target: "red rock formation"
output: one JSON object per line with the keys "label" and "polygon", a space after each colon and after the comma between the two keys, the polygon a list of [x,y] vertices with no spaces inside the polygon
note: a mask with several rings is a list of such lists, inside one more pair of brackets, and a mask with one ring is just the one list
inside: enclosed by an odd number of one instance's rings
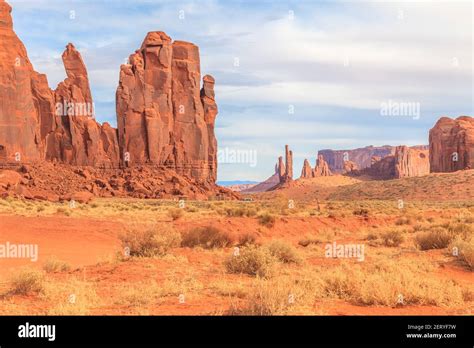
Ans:
{"label": "red rock formation", "polygon": [[7,162],[26,161],[37,161],[41,159],[42,147],[40,135],[39,112],[32,86],[32,80],[37,74],[33,69],[27,55],[26,49],[13,30],[13,24],[11,16],[11,7],[4,1],[0,0],[0,155],[3,161]]}
{"label": "red rock formation", "polygon": [[[101,125],[94,120],[93,101],[86,68],[81,56],[72,44],[68,44],[62,57],[67,77],[54,91],[49,88],[46,76],[35,72],[27,56],[26,49],[13,31],[11,8],[4,0],[0,0],[0,164],[11,163],[31,163],[37,168],[43,168],[44,161],[75,166],[87,166],[112,170],[109,175],[115,178],[112,185],[102,183],[100,189],[96,182],[85,185],[87,190],[96,194],[120,194],[124,189],[131,195],[138,192],[145,197],[163,197],[170,194],[184,194],[194,197],[217,193],[237,197],[226,190],[216,187],[215,182],[217,175],[217,144],[214,132],[214,127],[218,109],[215,101],[214,78],[208,75],[204,76],[202,90],[200,86],[200,60],[198,47],[190,43],[179,41],[173,42],[164,32],[152,32],[147,35],[140,49],[130,56],[129,63],[121,67],[119,86],[116,93],[118,130],[107,124]],[[122,167],[130,167],[131,173],[146,173],[151,176],[150,181],[145,177],[141,180],[150,184],[146,188],[140,181],[124,179],[128,172]],[[84,188],[76,187],[73,183],[61,193]],[[35,189],[36,181],[28,182],[30,188]],[[36,195],[46,197],[49,193],[43,192]],[[66,167],[63,174],[70,173]],[[146,169],[142,165],[153,166]],[[156,179],[159,174],[163,180]]]}
{"label": "red rock formation", "polygon": [[466,169],[470,169],[474,168],[474,117],[462,116],[455,119],[444,117],[440,118],[433,128],[429,132],[430,160],[430,172],[449,172]]}
{"label": "red rock formation", "polygon": [[214,79],[208,75],[204,77],[202,90],[200,90],[200,63],[198,47],[190,43],[179,41],[173,42],[164,32],[152,32],[147,35],[140,49],[130,56],[129,63],[121,66],[120,81],[116,96],[119,139],[123,154],[128,153],[130,164],[143,164],[148,163],[175,170],[179,173],[202,182],[214,182],[216,177],[217,159],[217,145],[214,133],[214,124],[217,113],[217,108],[214,97]]}
{"label": "red rock formation", "polygon": [[318,156],[315,169],[314,170],[314,175],[315,177],[326,176],[330,176],[333,174],[332,173],[327,162],[325,160],[323,155],[322,154],[318,154]]}
{"label": "red rock formation", "polygon": [[420,150],[406,146],[398,146],[394,155],[395,159],[395,178],[411,177],[420,176],[426,175],[430,173],[429,162],[429,150]]}
{"label": "red rock formation", "polygon": [[87,70],[80,54],[70,42],[62,56],[67,76],[66,80],[59,84],[54,93],[55,99],[55,108],[56,126],[53,141],[49,141],[46,153],[46,160],[57,160],[68,164],[84,166],[117,167],[119,163],[119,149],[116,131],[107,123],[102,126],[94,120],[94,106],[90,89]]}
{"label": "red rock formation", "polygon": [[368,175],[376,179],[386,180],[387,179],[396,179],[406,177],[422,176],[429,174],[429,157],[428,150],[419,147],[397,146],[395,149],[395,154],[382,158],[375,156],[372,157],[372,163],[371,167],[361,170],[360,174]]}
{"label": "red rock formation", "polygon": [[293,181],[293,154],[288,145],[285,145],[285,160],[283,163],[283,158],[279,156],[278,163],[277,168],[276,168],[279,176],[279,180],[281,184],[286,183]]}
{"label": "red rock formation", "polygon": [[306,159],[305,158],[304,162],[300,178],[310,178],[314,177],[314,172],[308,160]]}
{"label": "red rock formation", "polygon": [[356,163],[352,161],[344,161],[344,167],[343,174],[358,174],[359,170],[359,169]]}

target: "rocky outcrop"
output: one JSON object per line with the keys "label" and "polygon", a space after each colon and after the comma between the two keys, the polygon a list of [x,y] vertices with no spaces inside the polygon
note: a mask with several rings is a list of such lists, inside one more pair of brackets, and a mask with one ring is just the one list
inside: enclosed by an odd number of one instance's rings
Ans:
{"label": "rocky outcrop", "polygon": [[470,169],[474,169],[474,117],[462,116],[455,119],[444,117],[440,118],[435,125],[430,131],[429,136],[429,146],[430,152],[429,159],[431,172],[451,172],[459,170]]}
{"label": "rocky outcrop", "polygon": [[332,173],[327,162],[325,160],[323,155],[322,154],[318,154],[318,156],[316,166],[314,170],[314,176],[317,177],[326,176],[330,176],[333,174]]}
{"label": "rocky outcrop", "polygon": [[0,160],[7,162],[36,161],[42,159],[43,146],[40,131],[40,115],[38,107],[38,103],[33,91],[33,80],[39,78],[28,58],[26,49],[13,30],[13,24],[11,16],[11,7],[4,1],[0,0]]}
{"label": "rocky outcrop", "polygon": [[293,154],[288,145],[285,145],[285,160],[283,163],[283,158],[279,157],[278,161],[277,170],[279,177],[279,181],[281,184],[288,183],[292,181],[293,181]]}
{"label": "rocky outcrop", "polygon": [[[214,90],[214,77],[205,75],[201,86],[199,49],[196,45],[181,41],[173,42],[164,32],[149,32],[140,49],[130,56],[128,64],[121,65],[119,85],[116,93],[118,130],[106,123],[102,125],[95,121],[94,107],[87,70],[81,55],[72,44],[68,44],[62,56],[67,78],[53,90],[49,88],[47,77],[34,71],[24,46],[14,32],[10,6],[4,0],[0,0],[0,165],[9,167],[30,164],[39,168],[45,161],[60,165],[85,166],[110,170],[109,175],[119,177],[124,174],[125,168],[138,169],[142,172],[152,173],[154,178],[158,173],[172,182],[153,180],[153,184],[161,184],[163,189],[146,190],[146,197],[159,197],[170,194],[183,194],[226,193],[215,186],[217,175],[217,143],[214,132],[215,121],[218,112]],[[132,182],[125,190],[143,190]],[[92,191],[101,192],[91,185],[87,185]],[[150,166],[146,171],[143,166]]]}
{"label": "rocky outcrop", "polygon": [[119,142],[121,146],[122,163],[126,165],[149,164],[174,170],[178,173],[202,182],[215,182],[217,166],[217,145],[214,133],[214,126],[217,110],[214,93],[214,79],[207,74],[203,79],[203,88],[200,90],[200,67],[199,50],[196,45],[181,41],[172,42],[171,38],[162,32],[150,32],[146,37],[140,49],[129,57],[129,63],[121,66],[119,86],[116,95]]}
{"label": "rocky outcrop", "polygon": [[304,179],[325,176],[331,176],[332,174],[331,170],[329,168],[328,164],[325,160],[323,155],[319,154],[317,159],[315,168],[313,169],[307,159],[304,160],[301,176],[302,177],[299,177]]}
{"label": "rocky outcrop", "polygon": [[344,165],[343,174],[355,175],[359,173],[359,168],[355,162],[351,161],[344,161]]}
{"label": "rocky outcrop", "polygon": [[314,171],[309,162],[306,158],[304,161],[304,162],[300,178],[301,178],[305,179],[314,177]]}
{"label": "rocky outcrop", "polygon": [[109,167],[109,168],[118,167],[119,161],[119,148],[116,130],[107,123],[101,125],[95,121],[94,108],[87,71],[81,56],[72,43],[68,43],[62,57],[67,76],[65,80],[59,84],[53,94],[55,99],[55,128],[52,134],[47,134],[46,159],[73,165],[84,166]]}
{"label": "rocky outcrop", "polygon": [[407,146],[398,146],[396,149],[394,157],[395,157],[395,171],[394,178],[413,177],[426,175],[430,173],[429,162],[429,151],[415,148],[410,148]]}
{"label": "rocky outcrop", "polygon": [[407,177],[423,176],[429,174],[429,151],[422,149],[419,147],[397,146],[395,149],[395,154],[382,158],[375,156],[371,159],[371,166],[360,171],[359,174],[368,175],[375,179],[387,180],[388,179],[397,179]]}

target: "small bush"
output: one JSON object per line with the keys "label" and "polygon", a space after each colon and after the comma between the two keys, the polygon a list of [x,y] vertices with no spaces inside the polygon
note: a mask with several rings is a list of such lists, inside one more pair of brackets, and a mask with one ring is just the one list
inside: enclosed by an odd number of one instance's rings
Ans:
{"label": "small bush", "polygon": [[369,210],[364,208],[361,208],[357,209],[353,211],[353,215],[367,217],[369,216]]}
{"label": "small bush", "polygon": [[256,242],[256,238],[255,234],[247,233],[244,234],[239,236],[238,246],[244,246],[257,243]]}
{"label": "small bush", "polygon": [[43,266],[43,270],[47,272],[48,273],[62,272],[66,272],[70,270],[70,266],[68,263],[52,258],[47,260],[45,264]]}
{"label": "small bush", "polygon": [[29,270],[27,269],[22,271],[12,279],[12,286],[11,293],[18,295],[26,295],[32,293],[40,293],[44,291],[44,273],[34,270]]}
{"label": "small bush", "polygon": [[272,228],[274,225],[276,220],[274,216],[266,213],[267,214],[263,214],[258,217],[259,224],[260,224],[269,228]]}
{"label": "small bush", "polygon": [[415,237],[415,241],[421,250],[438,249],[446,248],[449,245],[453,238],[453,235],[441,227],[435,227],[431,231],[419,232]]}
{"label": "small bush", "polygon": [[198,227],[194,228],[188,232],[183,235],[182,246],[187,247],[191,247],[200,246],[207,249],[217,248],[221,248],[226,247],[232,245],[233,241],[229,234],[220,230],[219,228],[211,226],[206,226],[204,227]]}
{"label": "small bush", "polygon": [[169,226],[160,226],[158,227],[149,227],[141,230],[139,229],[132,229],[120,236],[123,247],[128,247],[130,251],[130,256],[152,257],[165,255],[171,248],[180,246],[181,240],[181,235]]}
{"label": "small bush", "polygon": [[410,225],[414,222],[413,221],[410,217],[409,217],[404,216],[400,217],[395,221],[395,225],[399,226],[404,225]]}
{"label": "small bush", "polygon": [[276,259],[271,255],[267,249],[251,245],[247,247],[241,248],[241,249],[238,255],[233,255],[225,261],[225,267],[229,273],[242,273],[260,277],[267,277],[271,276]]}
{"label": "small bush", "polygon": [[457,248],[458,254],[462,261],[464,261],[469,268],[474,271],[474,237],[469,238],[471,239],[466,240],[462,240],[462,239],[458,237],[458,238],[454,239],[450,246],[452,248],[450,249]]}
{"label": "small bush", "polygon": [[382,239],[385,246],[392,247],[396,247],[400,245],[404,240],[403,233],[399,230],[390,230],[382,234]]}
{"label": "small bush", "polygon": [[296,249],[292,246],[281,241],[272,241],[267,247],[271,255],[275,257],[280,261],[284,263],[301,263],[301,258]]}
{"label": "small bush", "polygon": [[184,214],[182,209],[180,208],[174,208],[169,210],[168,211],[168,215],[173,219],[171,220],[175,221],[182,217],[183,215]]}

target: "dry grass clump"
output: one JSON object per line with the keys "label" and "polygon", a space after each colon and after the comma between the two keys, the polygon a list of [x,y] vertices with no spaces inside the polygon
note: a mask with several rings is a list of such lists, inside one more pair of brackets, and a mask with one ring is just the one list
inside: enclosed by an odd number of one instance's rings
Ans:
{"label": "dry grass clump", "polygon": [[250,233],[246,233],[239,236],[238,245],[239,246],[244,246],[252,244],[256,244],[257,235]]}
{"label": "dry grass clump", "polygon": [[382,233],[381,237],[385,246],[392,247],[398,247],[404,240],[403,232],[401,230],[395,229],[391,229],[387,231],[383,233]]}
{"label": "dry grass clump", "polygon": [[233,240],[228,233],[223,231],[216,227],[212,226],[206,226],[202,227],[198,227],[191,229],[188,233],[183,234],[183,238],[181,244],[184,247],[194,247],[198,246],[202,247],[206,249],[219,248],[227,247],[233,244]]}
{"label": "dry grass clump", "polygon": [[459,237],[455,238],[452,242],[450,246],[452,250],[456,247],[457,254],[461,259],[469,268],[472,271],[474,271],[474,235],[468,239],[464,240]]}
{"label": "dry grass clump", "polygon": [[399,226],[406,225],[412,225],[413,223],[413,219],[410,217],[406,216],[402,216],[395,220],[395,225]]}
{"label": "dry grass clump", "polygon": [[22,269],[18,274],[14,276],[11,282],[11,287],[10,294],[17,295],[27,295],[33,293],[40,293],[44,291],[44,280],[45,280],[43,272],[35,270],[29,269]]}
{"label": "dry grass clump", "polygon": [[183,209],[179,208],[173,208],[168,210],[168,215],[173,219],[171,220],[175,221],[181,218],[184,214]]}
{"label": "dry grass clump", "polygon": [[68,262],[61,261],[55,258],[51,258],[47,260],[43,266],[43,270],[47,272],[48,273],[62,272],[66,272],[70,270],[71,268],[70,264],[66,263]]}
{"label": "dry grass clump", "polygon": [[179,247],[181,242],[181,235],[170,226],[164,225],[159,225],[159,226],[140,228],[134,228],[130,229],[123,234],[119,236],[122,242],[123,248],[129,248],[130,256],[148,257],[161,256],[167,254],[170,249],[175,247]]}
{"label": "dry grass clump", "polygon": [[44,293],[40,296],[43,297],[51,304],[48,308],[46,314],[49,315],[90,315],[92,310],[97,307],[100,301],[95,289],[94,284],[79,280],[73,277],[63,281],[46,281]]}
{"label": "dry grass clump", "polygon": [[258,223],[269,228],[272,228],[274,225],[276,220],[274,216],[270,214],[266,213],[265,213],[258,216]]}
{"label": "dry grass clump", "polygon": [[382,260],[376,264],[366,265],[354,265],[344,264],[335,268],[327,269],[321,269],[317,276],[322,283],[322,291],[326,296],[339,298],[360,305],[382,305],[386,306],[405,305],[430,305],[441,306],[460,305],[464,303],[463,290],[459,285],[450,280],[442,280],[432,277],[427,277],[422,265],[414,265],[402,261]]}
{"label": "dry grass clump", "polygon": [[276,258],[265,248],[252,245],[241,248],[238,255],[231,255],[225,262],[226,270],[230,273],[234,273],[238,274],[241,273],[261,277],[270,277],[273,272],[275,263],[277,262]]}
{"label": "dry grass clump", "polygon": [[288,315],[315,314],[312,305],[314,301],[315,293],[310,284],[294,277],[285,276],[273,279],[263,279],[259,278],[254,281],[253,285],[245,296],[246,302],[244,306],[238,306],[232,305],[226,314],[231,315],[271,316],[274,315]]}
{"label": "dry grass clump", "polygon": [[420,232],[416,234],[415,238],[415,242],[421,250],[438,249],[442,249],[447,247],[453,239],[453,235],[442,227],[435,227],[428,231]]}
{"label": "dry grass clump", "polygon": [[369,215],[369,210],[365,208],[360,208],[358,209],[357,209],[353,211],[353,215],[357,216],[368,217]]}
{"label": "dry grass clump", "polygon": [[297,250],[292,246],[283,241],[276,240],[272,242],[266,246],[270,253],[272,255],[277,258],[280,262],[287,263],[294,263],[298,264],[301,263],[302,259]]}
{"label": "dry grass clump", "polygon": [[248,207],[226,207],[224,211],[226,216],[233,217],[253,217],[257,215],[257,210],[256,208]]}

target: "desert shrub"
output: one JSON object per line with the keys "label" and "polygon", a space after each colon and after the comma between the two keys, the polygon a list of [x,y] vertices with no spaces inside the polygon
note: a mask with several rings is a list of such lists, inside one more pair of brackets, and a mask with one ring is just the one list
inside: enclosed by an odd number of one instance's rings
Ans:
{"label": "desert shrub", "polygon": [[13,277],[11,284],[11,293],[18,295],[26,295],[32,293],[40,293],[44,291],[44,274],[40,271],[25,269],[20,271],[20,273]]}
{"label": "desert shrub", "polygon": [[129,248],[130,256],[152,257],[157,256],[162,256],[168,253],[171,248],[180,246],[181,240],[181,235],[170,226],[162,225],[160,226],[150,227],[139,229],[141,228],[131,228],[119,237],[121,239],[123,247]]}
{"label": "desert shrub", "polygon": [[426,277],[426,271],[422,265],[414,264],[408,261],[381,260],[375,264],[355,265],[344,264],[330,269],[320,268],[316,275],[318,280],[322,282],[323,295],[342,299],[358,305],[381,305],[385,306],[404,305],[429,305],[442,306],[451,305],[458,306],[464,303],[463,288],[451,280],[443,280]]}
{"label": "desert shrub", "polygon": [[361,208],[357,209],[353,211],[353,215],[367,217],[369,216],[369,210],[364,208]]}
{"label": "desert shrub", "polygon": [[258,220],[259,224],[260,224],[269,228],[272,228],[274,225],[276,220],[274,216],[270,214],[266,213],[265,214],[259,215]]}
{"label": "desert shrub", "polygon": [[379,235],[376,233],[372,231],[367,234],[366,239],[367,240],[371,241],[376,240],[379,238]]}
{"label": "desert shrub", "polygon": [[415,237],[415,241],[418,246],[421,250],[438,249],[446,248],[449,245],[453,238],[453,235],[441,227],[433,227],[430,231],[426,231],[417,233]]}
{"label": "desert shrub", "polygon": [[466,240],[464,240],[459,237],[456,237],[452,242],[450,246],[451,249],[456,248],[457,248],[458,255],[461,259],[470,269],[474,271],[474,237],[472,237]]}
{"label": "desert shrub", "polygon": [[251,245],[246,247],[241,248],[238,255],[231,255],[225,262],[226,270],[230,273],[242,273],[260,277],[269,277],[273,272],[273,268],[276,261],[275,257],[271,255],[267,249],[257,246]]}
{"label": "desert shrub", "polygon": [[282,241],[272,241],[267,247],[271,255],[272,255],[280,261],[284,263],[301,263],[301,258],[296,249],[292,246]]}
{"label": "desert shrub", "polygon": [[218,248],[226,247],[232,245],[233,241],[231,237],[228,233],[223,231],[216,227],[212,226],[206,226],[202,227],[197,227],[192,229],[183,235],[181,245],[185,247],[194,247],[199,246],[207,249]]}
{"label": "desert shrub", "polygon": [[404,240],[404,237],[402,231],[394,229],[393,230],[389,230],[383,233],[381,237],[382,237],[383,243],[385,246],[392,247],[396,247],[400,245]]}
{"label": "desert shrub", "polygon": [[238,246],[244,246],[257,243],[256,242],[256,234],[246,233],[239,236]]}
{"label": "desert shrub", "polygon": [[410,217],[402,216],[403,217],[399,217],[396,221],[395,219],[395,225],[399,226],[404,225],[410,225],[414,222],[413,221]]}
{"label": "desert shrub", "polygon": [[168,209],[168,214],[172,219],[174,221],[178,220],[180,218],[184,215],[183,210],[180,208],[173,208],[169,210]]}
{"label": "desert shrub", "polygon": [[47,260],[43,266],[43,270],[47,272],[48,273],[61,272],[65,272],[70,270],[70,265],[67,263],[59,260],[55,258],[51,258]]}

